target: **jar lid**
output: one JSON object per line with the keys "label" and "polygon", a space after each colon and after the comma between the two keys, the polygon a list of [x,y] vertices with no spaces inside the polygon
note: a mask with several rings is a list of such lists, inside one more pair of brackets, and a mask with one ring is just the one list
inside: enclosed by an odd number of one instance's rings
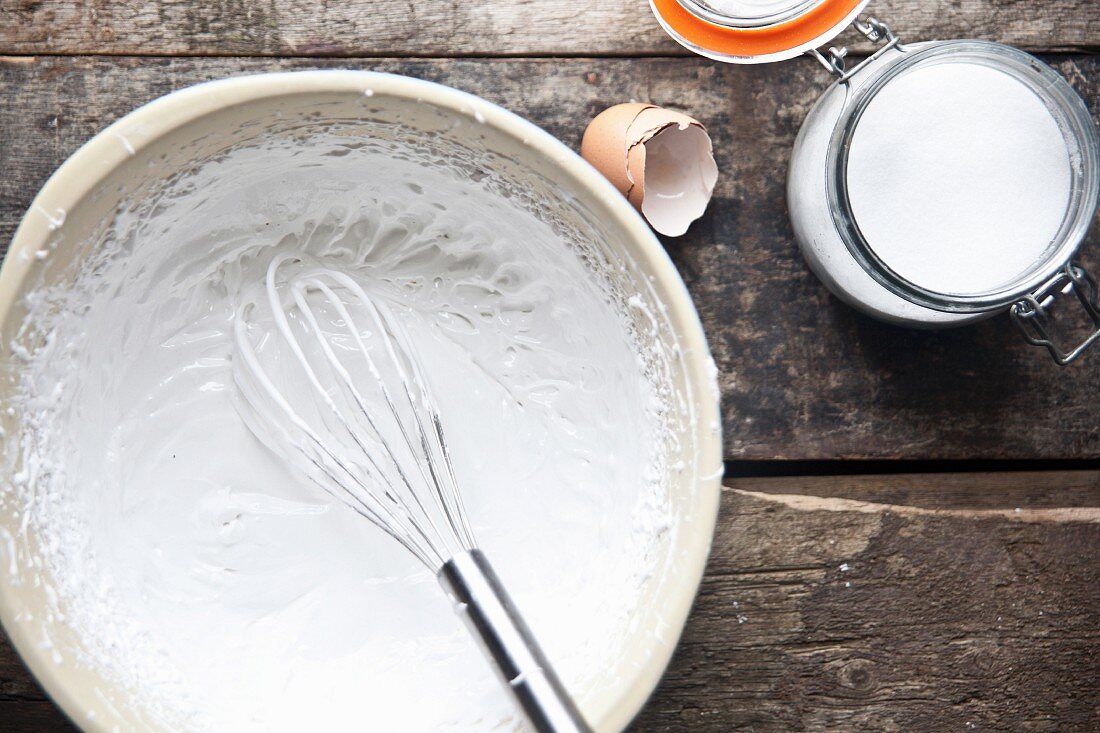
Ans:
{"label": "jar lid", "polygon": [[650,0],[654,13],[667,32],[682,45],[694,52],[717,60],[738,63],[763,63],[791,58],[828,42],[852,22],[870,0]]}
{"label": "jar lid", "polygon": [[859,89],[835,128],[831,142],[828,191],[845,244],[869,274],[889,289],[918,304],[948,312],[983,312],[1006,306],[1039,289],[1065,266],[1087,234],[1100,192],[1100,154],[1095,126],[1082,100],[1059,74],[1027,53],[1000,44],[978,41],[949,41],[902,48],[898,59]]}

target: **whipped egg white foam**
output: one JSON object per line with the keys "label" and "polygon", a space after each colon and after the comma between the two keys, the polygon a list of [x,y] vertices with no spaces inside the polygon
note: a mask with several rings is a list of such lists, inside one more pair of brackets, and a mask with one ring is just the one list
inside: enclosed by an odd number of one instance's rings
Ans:
{"label": "whipped egg white foam", "polygon": [[32,299],[26,330],[39,336],[25,359],[14,409],[22,413],[13,494],[42,543],[37,560],[50,578],[57,614],[85,640],[84,663],[123,686],[151,718],[177,729],[251,731],[352,730],[523,730],[517,713],[431,575],[389,538],[338,502],[296,479],[245,427],[233,406],[232,319],[241,294],[259,282],[277,253],[300,252],[369,283],[418,327],[417,347],[441,408],[459,484],[476,536],[567,685],[583,696],[607,681],[640,598],[643,581],[655,568],[653,545],[669,525],[661,391],[626,321],[629,308],[546,222],[475,175],[390,148],[319,133],[309,139],[274,140],[225,151],[123,208],[71,287],[40,290]]}

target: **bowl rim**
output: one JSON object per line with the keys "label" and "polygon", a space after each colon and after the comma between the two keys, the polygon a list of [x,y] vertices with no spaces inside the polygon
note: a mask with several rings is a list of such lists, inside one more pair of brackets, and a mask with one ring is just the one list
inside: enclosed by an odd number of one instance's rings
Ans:
{"label": "bowl rim", "polygon": [[[162,136],[218,111],[262,100],[302,94],[349,93],[396,97],[427,103],[451,112],[477,116],[478,121],[524,144],[549,161],[610,211],[635,250],[631,253],[654,279],[653,283],[668,309],[663,315],[679,340],[686,385],[694,392],[685,399],[694,414],[694,437],[698,450],[697,467],[722,466],[722,444],[715,372],[702,325],[682,278],[663,247],[641,217],[601,174],[561,141],[528,120],[480,97],[437,83],[394,74],[358,70],[336,69],[248,74],[204,82],[176,90],[138,107],[92,137],[58,167],[35,196],[14,234],[0,271],[0,322],[6,321],[19,291],[37,260],[32,254],[45,246],[58,223],[57,213],[72,210],[97,184],[136,152]],[[622,731],[639,712],[658,683],[680,638],[703,575],[717,523],[722,471],[696,477],[695,489],[670,548],[670,585],[662,586],[657,614],[674,633],[655,634],[643,664],[614,680],[598,705],[589,700],[583,709],[597,731]],[[60,668],[51,661],[49,652],[32,638],[30,624],[17,622],[14,599],[0,589],[0,620],[16,650],[43,688],[77,726],[90,733],[108,733],[107,722],[85,716],[95,692],[66,685]]]}

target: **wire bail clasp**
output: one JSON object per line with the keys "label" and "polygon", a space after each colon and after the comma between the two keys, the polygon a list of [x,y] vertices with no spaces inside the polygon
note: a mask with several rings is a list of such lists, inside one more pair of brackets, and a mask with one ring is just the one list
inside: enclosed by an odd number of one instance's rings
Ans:
{"label": "wire bail clasp", "polygon": [[838,82],[845,82],[865,66],[889,50],[901,45],[900,38],[893,33],[888,25],[873,17],[857,19],[851,26],[874,44],[884,44],[867,58],[851,69],[847,69],[848,48],[842,46],[829,48],[827,55],[816,49],[812,49],[806,52],[817,60],[832,74],[838,77]]}
{"label": "wire bail clasp", "polygon": [[[1098,291],[1096,281],[1080,265],[1071,262],[1040,289],[1013,304],[1010,309],[1011,318],[1030,344],[1045,347],[1057,364],[1064,366],[1075,360],[1087,348],[1100,337],[1100,308],[1097,303]],[[1071,294],[1076,296],[1077,301],[1085,312],[1091,324],[1091,333],[1075,347],[1066,351],[1052,334],[1050,329],[1053,319],[1051,309],[1059,297]]]}

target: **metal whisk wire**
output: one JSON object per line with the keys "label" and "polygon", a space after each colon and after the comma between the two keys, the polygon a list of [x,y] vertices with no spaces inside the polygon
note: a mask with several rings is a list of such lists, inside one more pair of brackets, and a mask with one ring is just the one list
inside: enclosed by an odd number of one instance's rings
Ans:
{"label": "metal whisk wire", "polygon": [[[248,427],[275,453],[319,487],[389,534],[438,577],[537,733],[591,733],[482,552],[477,547],[460,497],[437,404],[407,332],[392,312],[345,273],[307,263],[302,256],[283,254],[272,259],[265,276],[263,294],[241,304],[235,315],[233,372],[239,393],[238,408]],[[281,390],[272,371],[289,368],[282,378],[308,382],[308,388]],[[266,306],[273,326],[265,329],[252,318]],[[369,331],[361,331],[354,318],[364,312]],[[383,405],[374,410],[368,392],[381,397]],[[337,353],[340,341],[351,341],[344,357]],[[317,314],[324,308],[329,316],[323,321]]]}
{"label": "metal whisk wire", "polygon": [[[314,483],[391,535],[434,573],[457,552],[475,548],[473,534],[463,508],[436,402],[403,326],[346,273],[318,267],[304,267],[285,278],[280,277],[283,265],[305,265],[298,256],[280,255],[270,263],[265,280],[265,294],[275,331],[294,356],[314,394],[315,403],[328,409],[328,423],[359,450],[354,461],[336,447],[346,442],[320,433],[280,389],[264,365],[248,330],[257,301],[247,301],[239,307],[234,329],[240,360],[234,362],[235,379],[248,406],[255,431],[277,452],[284,455]],[[355,343],[346,358],[361,358],[364,376],[372,378],[368,386],[382,397],[392,421],[389,431],[381,427],[365,396],[318,319],[314,293],[336,313],[332,324]],[[388,368],[380,368],[345,299],[367,315],[369,333],[379,345]],[[316,348],[308,354],[297,331],[304,331]],[[301,317],[297,329],[287,312],[292,310]]]}

